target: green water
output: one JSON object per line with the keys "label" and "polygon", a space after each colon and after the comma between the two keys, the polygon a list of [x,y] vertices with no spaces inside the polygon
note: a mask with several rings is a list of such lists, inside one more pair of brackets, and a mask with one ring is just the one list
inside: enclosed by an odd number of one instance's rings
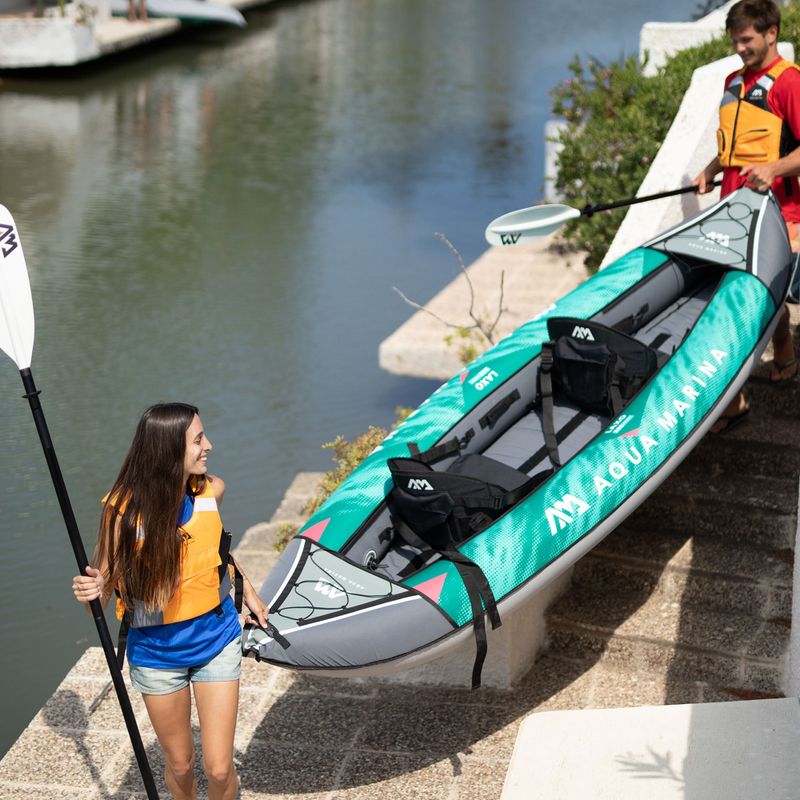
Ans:
{"label": "green water", "polygon": [[[488,219],[540,197],[549,88],[567,76],[566,64],[575,52],[605,60],[636,51],[640,24],[649,19],[688,19],[696,0],[677,0],[667,8],[654,0],[547,3],[536,0],[319,0],[250,11],[247,31],[201,28],[122,59],[61,76],[3,77],[0,83],[0,201],[15,214],[29,268],[37,320],[33,370],[84,540],[91,550],[100,498],[113,480],[141,410],[152,402],[179,398],[197,404],[214,447],[209,467],[228,481],[223,517],[237,534],[270,516],[296,471],[327,468],[329,456],[320,443],[392,421],[395,405],[417,405],[435,384],[387,375],[377,368],[377,345],[411,314],[390,287],[424,301],[457,275],[456,263],[433,233],[444,232],[469,262],[485,249],[481,236]],[[0,564],[0,681],[4,687],[0,728],[0,754],[8,748],[96,635],[69,591],[74,562],[18,375],[10,360],[0,361],[0,526],[5,556]]]}

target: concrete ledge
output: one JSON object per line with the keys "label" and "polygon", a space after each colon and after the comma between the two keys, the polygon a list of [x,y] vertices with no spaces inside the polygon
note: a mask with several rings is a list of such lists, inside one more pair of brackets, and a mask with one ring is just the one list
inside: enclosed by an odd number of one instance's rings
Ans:
{"label": "concrete ledge", "polygon": [[[476,312],[489,318],[495,317],[500,297],[500,274],[505,274],[503,304],[506,309],[497,328],[495,342],[505,337],[537,313],[582,282],[586,277],[581,254],[563,254],[553,235],[522,246],[491,248],[467,268],[477,299]],[[446,380],[459,372],[463,366],[454,347],[444,347],[443,339],[451,330],[429,314],[419,311],[379,345],[379,363],[381,368],[396,374]],[[471,325],[468,313],[470,301],[468,283],[462,274],[455,279],[430,301],[424,304],[432,313],[452,324]]]}
{"label": "concrete ledge", "polygon": [[96,58],[100,54],[92,26],[77,23],[69,18],[43,19],[21,18],[0,18],[0,36],[3,42],[2,54],[0,56],[0,68],[13,68],[65,66]]}
{"label": "concrete ledge", "polygon": [[179,20],[170,18],[152,19],[147,22],[130,22],[121,18],[109,18],[93,23],[82,23],[68,16],[64,18],[0,18],[0,35],[4,43],[0,56],[0,69],[19,69],[73,66],[95,60],[103,56],[141,45],[174,33],[183,26]]}
{"label": "concrete ledge", "polygon": [[501,800],[541,797],[550,800],[640,800],[682,800],[687,797],[708,800],[752,800],[758,798],[789,800],[796,798],[800,779],[800,701],[791,699],[598,710],[564,711],[536,714],[527,718],[520,728]]}
{"label": "concrete ledge", "polygon": [[[105,0],[95,0],[86,4],[96,9],[94,16],[88,19],[81,18],[75,3],[67,3],[65,17],[52,15],[41,18],[26,16],[0,16],[0,39],[3,43],[0,53],[0,69],[25,69],[76,66],[171,35],[183,28],[185,24],[176,18],[151,18],[146,22],[138,21],[132,22],[122,17],[111,17]],[[217,0],[240,10],[266,5],[274,0]]]}

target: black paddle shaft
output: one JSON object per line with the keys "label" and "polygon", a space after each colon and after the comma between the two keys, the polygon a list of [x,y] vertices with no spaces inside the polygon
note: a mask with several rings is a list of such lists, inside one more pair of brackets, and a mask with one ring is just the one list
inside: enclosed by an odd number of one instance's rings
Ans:
{"label": "black paddle shaft", "polygon": [[[39,399],[39,394],[29,368],[24,368],[20,373],[25,390],[24,398],[28,400],[48,466],[80,574],[84,575],[88,561],[71,504]],[[135,717],[116,656],[100,600],[95,599],[90,602],[90,607],[123,715],[149,800],[158,800],[158,794]]]}
{"label": "black paddle shaft", "polygon": [[[668,197],[697,191],[698,187],[693,185],[646,196],[617,201],[609,204],[595,205],[586,205],[580,212],[581,216],[591,217],[594,213],[618,208]],[[722,182],[718,180],[713,182],[709,185],[719,186]]]}

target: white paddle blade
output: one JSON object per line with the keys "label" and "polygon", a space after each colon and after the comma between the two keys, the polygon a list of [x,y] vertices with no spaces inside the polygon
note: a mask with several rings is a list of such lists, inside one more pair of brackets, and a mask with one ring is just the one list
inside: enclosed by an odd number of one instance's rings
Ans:
{"label": "white paddle blade", "polygon": [[30,367],[32,356],[34,337],[34,312],[28,274],[19,236],[12,215],[4,206],[0,205],[0,348],[16,363],[20,370]]}
{"label": "white paddle blade", "polygon": [[550,204],[529,207],[507,213],[493,220],[487,227],[485,234],[488,244],[504,246],[517,244],[525,239],[539,237],[552,233],[572,219],[580,216],[580,210],[561,204]]}

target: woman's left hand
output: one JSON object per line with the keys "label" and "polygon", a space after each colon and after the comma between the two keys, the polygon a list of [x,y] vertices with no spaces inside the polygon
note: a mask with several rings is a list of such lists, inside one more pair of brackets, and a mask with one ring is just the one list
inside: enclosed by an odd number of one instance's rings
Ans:
{"label": "woman's left hand", "polygon": [[259,626],[262,628],[266,628],[269,609],[263,601],[247,578],[243,579],[243,599],[244,605],[248,608],[251,613],[245,616],[245,622]]}

